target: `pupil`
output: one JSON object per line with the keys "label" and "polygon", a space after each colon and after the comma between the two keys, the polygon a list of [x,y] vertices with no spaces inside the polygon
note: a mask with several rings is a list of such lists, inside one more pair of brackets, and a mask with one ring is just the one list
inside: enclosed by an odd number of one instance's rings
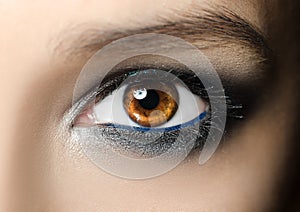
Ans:
{"label": "pupil", "polygon": [[158,93],[154,90],[147,90],[147,96],[143,99],[139,100],[139,103],[144,109],[151,110],[155,108],[156,108],[159,103],[159,97]]}

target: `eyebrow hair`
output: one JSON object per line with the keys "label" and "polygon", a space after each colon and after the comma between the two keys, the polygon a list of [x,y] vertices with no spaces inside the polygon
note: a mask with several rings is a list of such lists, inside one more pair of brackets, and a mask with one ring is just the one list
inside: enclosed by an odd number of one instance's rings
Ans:
{"label": "eyebrow hair", "polygon": [[[66,39],[61,40],[55,48],[55,54],[60,55],[65,54],[67,59],[77,58],[83,56],[89,57],[93,53],[112,41],[131,35],[146,33],[158,33],[170,35],[181,38],[192,43],[200,49],[215,47],[233,44],[243,45],[252,49],[260,56],[265,59],[269,57],[271,52],[262,33],[257,28],[235,13],[223,7],[211,9],[200,9],[196,7],[192,9],[182,12],[175,11],[174,19],[169,17],[159,18],[159,23],[153,26],[142,27],[137,29],[119,30],[115,30],[104,32],[92,27],[84,30],[80,33],[75,33],[75,39],[69,37]],[[81,31],[81,25],[72,29],[71,31]]]}

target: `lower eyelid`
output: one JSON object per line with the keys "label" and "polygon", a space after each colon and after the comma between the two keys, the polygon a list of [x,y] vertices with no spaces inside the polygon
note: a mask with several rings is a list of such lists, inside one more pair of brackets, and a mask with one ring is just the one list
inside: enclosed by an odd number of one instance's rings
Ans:
{"label": "lower eyelid", "polygon": [[107,123],[109,124],[100,124],[100,126],[108,126],[116,128],[131,130],[141,132],[150,132],[148,131],[157,132],[168,132],[176,130],[180,130],[180,129],[188,127],[194,125],[198,123],[204,119],[207,119],[210,113],[207,109],[206,111],[202,112],[200,115],[193,119],[187,122],[180,124],[168,127],[164,126],[157,128],[146,127],[134,126],[123,125],[115,124]]}
{"label": "lower eyelid", "polygon": [[[148,158],[155,157],[170,149],[169,148],[173,145],[175,140],[179,148],[186,148],[186,143],[190,143],[190,141],[195,141],[194,146],[199,148],[203,144],[205,139],[207,135],[208,130],[199,130],[199,127],[204,128],[210,126],[205,122],[209,121],[209,114],[203,113],[201,120],[195,120],[193,124],[168,131],[158,131],[154,130],[146,131],[136,131],[131,128],[127,128],[117,127],[114,125],[104,125],[85,128],[80,128],[74,127],[73,131],[76,135],[76,137],[83,138],[89,140],[89,136],[100,141],[105,142],[117,151],[130,157],[143,158]],[[158,140],[153,141],[153,138],[157,138]],[[176,146],[171,147],[176,149]]]}

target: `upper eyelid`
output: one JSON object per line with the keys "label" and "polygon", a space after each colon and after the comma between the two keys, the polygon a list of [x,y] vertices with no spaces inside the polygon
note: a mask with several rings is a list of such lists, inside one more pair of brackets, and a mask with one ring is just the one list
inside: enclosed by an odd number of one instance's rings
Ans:
{"label": "upper eyelid", "polygon": [[[78,99],[78,101],[72,106],[70,110],[68,110],[65,116],[67,116],[67,123],[71,124],[74,120],[91,101],[96,98],[98,94],[102,92],[103,91],[99,89],[101,89],[105,90],[105,88],[110,86],[112,83],[108,80],[106,81],[102,81],[105,83],[98,84],[93,86],[91,89]],[[178,75],[184,76],[183,78],[187,79],[188,81],[190,76],[192,76],[186,69],[185,73],[183,69],[178,69],[177,72]],[[198,90],[197,95],[201,95],[201,97],[206,98],[206,94],[202,84],[200,81],[198,84]],[[115,80],[118,77],[120,81],[128,74],[128,70],[123,70],[116,76],[112,77],[113,79],[111,80]],[[182,72],[179,71],[181,70]]]}

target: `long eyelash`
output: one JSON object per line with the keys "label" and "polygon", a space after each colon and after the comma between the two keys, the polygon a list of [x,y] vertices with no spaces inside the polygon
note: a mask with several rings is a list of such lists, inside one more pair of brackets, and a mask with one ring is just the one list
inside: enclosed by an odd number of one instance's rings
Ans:
{"label": "long eyelash", "polygon": [[243,105],[236,105],[232,104],[230,100],[228,98],[227,105],[227,118],[237,119],[239,120],[244,119],[244,114],[242,113]]}
{"label": "long eyelash", "polygon": [[[164,132],[164,137],[163,135],[164,142],[156,142],[145,145],[145,143],[132,141],[142,137],[142,140],[155,137],[160,132],[146,132],[136,131],[132,129],[119,128],[112,124],[113,125],[100,125],[89,129],[94,131],[91,133],[95,136],[101,136],[103,140],[111,140],[110,145],[115,145],[114,147],[120,151],[125,151],[132,156],[136,156],[140,158],[148,158],[161,154],[167,149],[181,129],[177,129]],[[207,95],[207,90],[214,88],[205,88],[197,76],[186,71],[182,72],[181,70],[173,69],[167,71],[173,74],[184,82],[192,92],[210,103],[215,103],[226,98],[227,108],[227,118],[242,119],[244,115],[237,113],[243,108],[242,105],[237,105],[233,104],[229,97],[220,95],[225,90],[214,91],[213,99]],[[117,74],[106,79],[92,91],[88,98],[86,98],[85,105],[88,105],[91,101],[95,100],[96,102],[100,101],[117,89],[126,78],[132,74],[140,70],[123,70],[121,74]],[[189,132],[185,135],[195,137],[194,149],[202,149],[205,143],[206,138],[212,127],[218,129],[217,125],[211,122],[212,118],[218,118],[219,114],[213,114],[209,110],[207,116],[203,119],[199,125],[198,129],[190,128],[185,128]],[[82,105],[79,107],[82,109]],[[181,142],[183,142],[183,138]]]}
{"label": "long eyelash", "polygon": [[[93,135],[105,137],[106,138],[101,140],[108,140],[113,139],[113,144],[118,146],[120,151],[124,149],[128,151],[130,148],[130,154],[134,154],[138,157],[143,157],[145,158],[154,156],[162,153],[162,151],[170,148],[164,145],[170,145],[170,141],[175,138],[179,131],[188,131],[184,137],[193,136],[195,139],[194,148],[202,148],[205,142],[205,140],[210,130],[211,122],[211,114],[208,110],[205,117],[201,119],[198,129],[194,129],[193,127],[180,128],[176,129],[171,129],[165,132],[163,132],[164,136],[159,139],[164,139],[164,142],[157,142],[146,145],[139,142],[133,142],[132,139],[137,136],[139,139],[142,134],[142,140],[146,139],[146,137],[152,138],[156,136],[158,132],[154,132],[152,129],[151,132],[146,132],[136,131],[132,129],[119,128],[114,125],[100,125],[95,128],[90,128],[94,130]],[[135,73],[131,71],[128,71],[124,73],[119,75],[115,75],[112,79],[106,79],[101,85],[97,86],[96,90],[92,96],[96,96],[96,102],[100,101],[117,89],[120,85],[129,75]],[[177,78],[183,79],[184,83],[188,86],[191,91],[202,98],[209,99],[202,83],[193,75],[187,73],[183,73],[177,70],[172,70],[172,72]],[[95,130],[101,132],[95,134]],[[188,139],[182,139],[181,143]]]}
{"label": "long eyelash", "polygon": [[[244,113],[243,115],[242,109],[244,108],[242,104],[234,104],[228,95],[227,96],[217,96],[217,94],[221,92],[222,92],[223,94],[224,90],[220,91],[216,90],[217,91],[213,91],[214,95],[215,94],[213,97],[213,100],[211,98],[210,101],[217,101],[218,97],[221,99],[226,99],[227,113],[227,118],[242,119],[244,118]],[[212,86],[205,89],[207,90],[212,90],[213,90]],[[204,98],[209,98],[208,96]],[[211,93],[213,92],[211,91]]]}
{"label": "long eyelash", "polygon": [[[124,73],[113,77],[112,79],[108,79],[104,80],[102,84],[93,89],[86,94],[84,96],[81,100],[74,105],[68,113],[71,114],[68,119],[67,123],[71,123],[71,129],[73,126],[73,122],[75,118],[90,102],[96,98],[96,102],[104,98],[112,93],[116,89],[117,89],[124,79],[126,79],[133,71],[130,70]],[[185,74],[175,69],[168,71],[178,75],[182,80],[183,78],[185,82],[189,82],[191,79],[195,83],[186,83],[194,94],[198,95],[202,98],[209,102],[213,101],[217,101],[218,97],[218,93],[223,92],[225,90],[219,91],[214,91],[215,95],[214,94],[214,99],[210,99],[207,94],[207,90],[214,89],[211,87],[210,89],[209,87],[204,89],[204,86],[199,81],[195,81],[195,75]],[[233,104],[229,96],[225,96],[227,105],[227,118],[239,119],[243,119],[245,116],[238,111],[242,111],[243,107],[241,104]],[[219,96],[220,99],[224,98],[224,96]]]}

